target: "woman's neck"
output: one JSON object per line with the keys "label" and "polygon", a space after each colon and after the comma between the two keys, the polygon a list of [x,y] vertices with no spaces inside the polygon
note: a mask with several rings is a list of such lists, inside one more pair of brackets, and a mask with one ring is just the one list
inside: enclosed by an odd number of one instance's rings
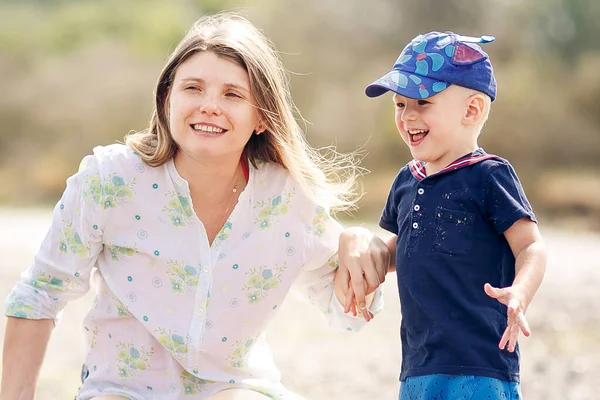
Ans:
{"label": "woman's neck", "polygon": [[228,158],[221,157],[218,159],[199,159],[193,158],[179,150],[174,158],[174,164],[180,176],[188,182],[191,192],[196,193],[202,193],[204,198],[209,201],[213,199],[217,201],[221,199],[224,192],[230,193],[234,185],[238,184],[241,168],[239,155],[234,155]]}

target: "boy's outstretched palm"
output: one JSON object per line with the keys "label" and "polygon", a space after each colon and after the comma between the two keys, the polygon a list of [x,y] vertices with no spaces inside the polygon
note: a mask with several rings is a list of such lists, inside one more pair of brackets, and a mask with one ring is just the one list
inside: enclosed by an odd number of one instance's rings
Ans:
{"label": "boy's outstretched palm", "polygon": [[515,349],[520,331],[527,337],[530,336],[531,332],[524,313],[527,307],[524,298],[524,293],[516,286],[512,286],[504,288],[498,288],[491,286],[488,282],[484,286],[484,290],[487,295],[497,300],[507,306],[507,327],[504,332],[499,343],[499,348],[503,350],[508,346],[508,351],[512,353]]}

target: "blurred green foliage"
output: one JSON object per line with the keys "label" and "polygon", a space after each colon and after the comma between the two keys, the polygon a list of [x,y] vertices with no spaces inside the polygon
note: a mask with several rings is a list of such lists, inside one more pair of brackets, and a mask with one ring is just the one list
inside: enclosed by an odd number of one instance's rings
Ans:
{"label": "blurred green foliage", "polygon": [[480,142],[486,150],[512,160],[536,209],[553,216],[580,217],[588,221],[600,221],[600,41],[600,3],[596,0],[381,0],[370,2],[355,0],[282,0],[278,1],[208,0],[4,0],[0,5],[0,182],[0,204],[23,206],[54,203],[60,195],[66,178],[76,170],[80,158],[95,146],[121,140],[128,131],[144,129],[151,112],[153,86],[165,59],[191,24],[201,15],[229,8],[242,12],[266,32],[276,45],[290,73],[294,98],[305,119],[307,136],[315,146],[335,144],[344,152],[363,147],[367,153],[363,164],[373,171],[362,180],[368,193],[363,199],[363,210],[373,215],[380,210],[394,174],[411,157],[395,132],[390,98],[366,99],[363,87],[389,69],[404,45],[416,34],[433,30],[450,30],[469,35],[493,34],[497,40],[484,48],[492,57],[500,90]]}

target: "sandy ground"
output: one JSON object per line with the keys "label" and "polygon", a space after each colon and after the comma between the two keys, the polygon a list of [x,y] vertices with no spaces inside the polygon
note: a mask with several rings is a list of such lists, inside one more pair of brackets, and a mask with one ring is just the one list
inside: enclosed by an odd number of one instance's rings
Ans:
{"label": "sandy ground", "polygon": [[[549,245],[550,257],[545,281],[528,313],[528,318],[533,331],[532,337],[522,340],[522,385],[526,400],[600,400],[600,294],[600,234],[558,231],[542,226],[542,231]],[[398,333],[400,317],[394,276],[389,274],[386,283],[386,309],[359,333],[340,333],[329,331],[317,311],[290,295],[268,332],[270,341],[287,386],[312,400],[397,399],[398,373],[401,358]],[[83,346],[80,334],[80,321],[91,301],[90,293],[67,307],[62,321],[53,334],[41,375],[37,400],[72,399],[78,385]],[[50,210],[28,210],[0,209],[0,299],[4,299],[23,268],[28,266],[44,235],[50,219]],[[3,341],[5,319],[0,320],[0,337]]]}

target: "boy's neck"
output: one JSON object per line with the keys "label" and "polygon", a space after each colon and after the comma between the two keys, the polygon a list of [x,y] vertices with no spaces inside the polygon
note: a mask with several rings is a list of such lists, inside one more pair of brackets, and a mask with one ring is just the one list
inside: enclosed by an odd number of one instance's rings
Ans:
{"label": "boy's neck", "polygon": [[458,147],[454,149],[443,157],[437,160],[427,162],[425,165],[425,171],[427,176],[430,176],[440,172],[445,168],[458,159],[470,154],[479,149],[479,145],[475,142],[465,146]]}

